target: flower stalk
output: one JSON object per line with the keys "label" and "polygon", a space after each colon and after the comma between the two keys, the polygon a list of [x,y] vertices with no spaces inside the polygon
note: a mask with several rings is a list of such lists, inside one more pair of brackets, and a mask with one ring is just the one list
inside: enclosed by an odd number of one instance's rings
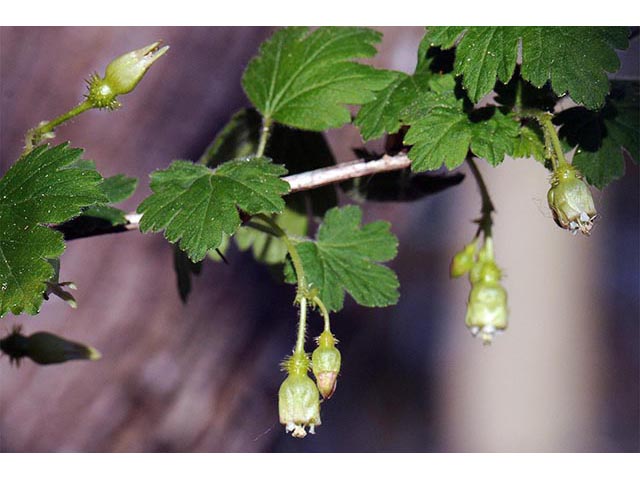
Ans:
{"label": "flower stalk", "polygon": [[502,273],[495,261],[492,233],[494,206],[483,178],[473,158],[469,156],[467,161],[478,186],[481,196],[481,217],[477,220],[478,229],[472,241],[466,245],[453,257],[450,268],[450,275],[454,278],[468,274],[471,286],[465,319],[465,324],[474,336],[479,336],[485,345],[491,344],[495,334],[507,328],[507,293],[500,283]]}

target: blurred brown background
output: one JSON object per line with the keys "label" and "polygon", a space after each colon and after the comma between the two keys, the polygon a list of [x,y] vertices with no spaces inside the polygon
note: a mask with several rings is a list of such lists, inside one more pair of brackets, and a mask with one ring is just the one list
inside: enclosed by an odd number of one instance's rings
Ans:
{"label": "blurred brown background", "polygon": [[[498,263],[505,268],[510,307],[510,328],[488,349],[466,331],[463,323],[468,284],[448,279],[448,260],[472,235],[480,201],[472,181],[413,204],[373,204],[366,206],[366,219],[392,219],[394,232],[401,238],[399,254],[393,265],[401,280],[401,299],[397,307],[367,310],[351,303],[332,321],[343,353],[343,370],[335,397],[322,407],[323,424],[316,435],[302,441],[286,436],[277,419],[277,390],[283,377],[277,364],[290,351],[295,335],[296,311],[292,306],[293,288],[279,284],[247,254],[230,253],[230,265],[207,263],[186,307],[179,302],[172,265],[172,250],[160,235],[142,235],[136,232],[72,241],[63,256],[61,279],[77,282],[79,309],[73,310],[57,299],[45,303],[39,316],[4,317],[0,322],[3,331],[20,322],[27,332],[46,330],[96,346],[103,353],[103,360],[44,367],[25,361],[19,370],[0,358],[0,451],[636,451],[640,448],[639,265],[639,192],[637,167],[629,164],[627,177],[595,196],[602,216],[591,238],[574,237],[555,227],[545,206],[548,173],[533,161],[507,161],[499,169],[483,169],[497,208],[495,240]],[[105,175],[124,173],[142,179],[137,193],[124,207],[132,210],[149,193],[147,174],[177,158],[195,159],[235,110],[248,104],[239,83],[243,69],[271,28],[11,28],[0,28],[0,175],[19,155],[25,130],[66,110],[81,98],[84,79],[118,55],[161,38],[172,46],[169,54],[155,65],[134,93],[122,98],[124,107],[114,113],[92,112],[58,130],[57,140],[83,147]],[[422,28],[381,28],[385,35],[375,65],[411,72]],[[337,159],[352,159],[351,148],[360,145],[357,130],[349,127],[329,134]],[[622,57],[622,77],[638,78],[638,39]],[[309,332],[315,336],[322,328],[318,321]]]}

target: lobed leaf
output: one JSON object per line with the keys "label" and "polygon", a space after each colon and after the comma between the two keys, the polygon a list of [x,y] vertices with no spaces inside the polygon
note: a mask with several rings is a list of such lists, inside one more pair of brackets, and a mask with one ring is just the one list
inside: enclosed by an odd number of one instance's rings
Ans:
{"label": "lobed leaf", "polygon": [[451,48],[458,40],[454,72],[463,76],[463,84],[472,101],[476,102],[493,89],[497,79],[507,82],[514,73],[519,44],[522,49],[522,77],[537,87],[542,87],[548,80],[558,96],[568,92],[573,100],[593,110],[602,106],[609,89],[607,73],[617,71],[620,62],[614,49],[625,49],[628,45],[628,29],[624,27],[429,27],[425,38],[429,45]]}
{"label": "lobed leaf", "polygon": [[[382,221],[377,221],[361,226],[362,212],[358,206],[348,206],[341,208],[334,208],[328,211],[318,231],[316,241],[304,241],[297,244],[296,248],[302,261],[307,282],[310,288],[317,288],[321,299],[329,310],[337,311],[343,308],[345,292],[349,293],[359,305],[371,307],[389,306],[397,303],[399,297],[397,276],[391,269],[378,263],[388,261],[396,257],[398,240],[390,231],[390,223]],[[295,278],[292,268],[287,268],[287,279],[293,282]]]}
{"label": "lobed leaf", "polygon": [[560,137],[572,147],[578,146],[572,163],[583,173],[590,184],[600,189],[624,175],[625,169],[623,148],[636,163],[640,155],[640,114],[638,107],[640,100],[640,84],[636,81],[613,81],[612,90],[603,109],[598,112],[593,112],[581,107],[575,107],[561,112],[553,121],[562,126],[559,131]]}
{"label": "lobed leaf", "polygon": [[360,105],[374,99],[376,91],[381,90],[395,78],[391,73],[353,62],[354,59],[372,57],[376,52],[375,44],[381,40],[381,34],[366,28],[322,27],[310,33],[307,27],[287,27],[279,30],[261,46],[259,54],[247,66],[242,81],[247,96],[264,117],[299,129],[319,131],[339,127],[351,121],[350,113],[345,105]]}
{"label": "lobed leaf", "polygon": [[73,165],[82,155],[82,149],[69,148],[67,143],[52,147],[42,146],[35,149],[17,161],[0,181],[0,317],[11,310],[15,315],[24,312],[31,314],[37,313],[42,302],[47,282],[56,274],[48,259],[58,258],[63,252],[65,247],[62,234],[46,225],[64,222],[80,214],[83,208],[108,201],[100,187],[102,178],[95,170]]}
{"label": "lobed leaf", "polygon": [[143,232],[164,230],[164,237],[172,243],[177,243],[193,262],[201,261],[209,250],[217,248],[221,243],[223,234],[232,235],[241,224],[238,208],[249,214],[282,212],[285,205],[282,196],[288,193],[289,185],[278,177],[286,173],[286,168],[272,163],[268,158],[251,158],[226,162],[215,170],[185,161],[174,161],[168,169],[154,172],[151,176],[151,187],[153,194],[143,201],[138,208],[138,212],[143,214],[139,227]]}
{"label": "lobed leaf", "polygon": [[466,113],[464,99],[456,99],[453,83],[445,83],[442,79],[439,91],[429,91],[419,96],[409,109],[405,110],[406,123],[410,126],[403,143],[413,146],[408,154],[412,161],[412,170],[416,172],[439,169],[443,164],[450,170],[461,165],[470,149],[478,157],[484,158],[494,166],[502,162],[505,156],[513,153],[519,133],[519,124],[512,116],[504,114],[493,106]]}

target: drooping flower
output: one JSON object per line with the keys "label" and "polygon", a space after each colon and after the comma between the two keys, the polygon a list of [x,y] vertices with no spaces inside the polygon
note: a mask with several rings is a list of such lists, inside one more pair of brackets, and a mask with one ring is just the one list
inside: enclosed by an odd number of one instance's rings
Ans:
{"label": "drooping flower", "polygon": [[479,282],[473,286],[470,293],[465,321],[466,325],[474,336],[479,335],[485,344],[490,344],[495,333],[506,329],[508,313],[507,304],[507,295],[505,290],[499,282]]}
{"label": "drooping flower", "polygon": [[593,226],[593,222],[597,215],[592,195],[588,187],[577,170],[569,164],[563,164],[558,167],[551,178],[551,187],[547,194],[548,203],[556,223],[562,228],[570,230],[574,234],[579,231],[588,236]]}
{"label": "drooping flower", "polygon": [[279,413],[280,423],[284,425],[286,432],[291,432],[295,438],[304,438],[307,434],[307,428],[311,434],[315,434],[315,427],[321,424],[320,411],[319,391],[312,379],[308,376],[309,360],[305,352],[295,352],[283,364],[283,368],[287,371],[288,375],[281,385],[279,391]]}
{"label": "drooping flower", "polygon": [[469,278],[472,287],[469,296],[465,323],[474,336],[480,336],[484,344],[490,344],[496,332],[506,330],[508,318],[507,297],[506,291],[500,283],[502,276],[502,272],[495,262],[493,252],[493,242],[491,237],[487,237],[483,246],[479,252],[477,261],[469,272]]}

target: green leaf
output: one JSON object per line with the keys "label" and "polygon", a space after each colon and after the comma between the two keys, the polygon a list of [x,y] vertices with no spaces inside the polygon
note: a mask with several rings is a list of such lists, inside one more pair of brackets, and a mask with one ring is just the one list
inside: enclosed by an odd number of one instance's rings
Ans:
{"label": "green leaf", "polygon": [[[118,203],[127,199],[133,195],[137,186],[138,180],[133,177],[128,177],[123,174],[118,174],[113,176],[104,178],[100,186],[101,190],[107,198],[109,203]],[[72,162],[69,166],[77,169],[98,171],[94,161],[80,158]]]}
{"label": "green leaf", "polygon": [[71,166],[81,155],[83,150],[70,148],[66,143],[52,148],[45,146],[38,147],[17,161],[0,181],[0,317],[10,310],[17,315],[23,311],[30,314],[37,313],[42,302],[47,280],[51,279],[55,273],[53,267],[47,260],[57,258],[63,253],[65,246],[62,234],[46,226],[66,221],[80,214],[83,208],[107,200],[100,188],[101,177],[97,172]]}
{"label": "green leaf", "polygon": [[[120,209],[106,205],[99,204],[90,207],[83,212],[82,215],[67,223],[74,224],[74,227],[80,227],[79,223],[84,223],[86,228],[90,223],[101,224],[106,228],[106,224],[112,226],[125,225],[127,222],[124,211]],[[61,227],[63,231],[66,230],[67,224]]]}
{"label": "green leaf", "polygon": [[537,87],[542,87],[548,80],[558,96],[568,92],[575,101],[593,110],[601,107],[609,90],[607,72],[615,72],[619,67],[619,60],[614,49],[625,49],[628,45],[628,29],[624,27],[530,27],[428,27],[427,37],[429,44],[449,48],[462,36],[457,45],[455,68],[456,75],[463,75],[463,84],[472,101],[476,102],[492,90],[497,78],[506,83],[511,77],[516,65],[518,46],[522,47],[522,77]]}
{"label": "green leaf", "polygon": [[114,207],[111,204],[119,203],[131,197],[135,191],[138,181],[136,178],[124,176],[122,173],[111,177],[105,178],[100,187],[101,190],[107,198],[110,205],[98,204],[90,207],[83,212],[81,216],[73,220],[72,223],[84,222],[105,225],[105,222],[112,226],[125,225],[127,222],[124,211]]}
{"label": "green leaf", "polygon": [[543,134],[540,128],[537,124],[530,124],[521,126],[513,148],[513,158],[533,158],[544,165],[546,164],[545,146]]}
{"label": "green leaf", "polygon": [[516,65],[518,42],[518,34],[517,29],[508,27],[475,27],[467,30],[456,51],[456,58],[454,68],[457,75],[463,75],[463,83],[471,100],[476,102],[486,94],[492,90],[496,82],[496,77],[503,82],[509,81]]}
{"label": "green leaf", "polygon": [[216,248],[221,243],[223,232],[231,236],[240,225],[239,209],[249,214],[282,212],[285,205],[282,196],[288,192],[290,186],[278,177],[286,173],[285,167],[273,164],[268,158],[252,158],[227,162],[214,170],[186,161],[174,161],[168,169],[154,172],[151,176],[151,188],[154,193],[142,202],[137,211],[143,214],[140,224],[141,232],[164,230],[164,237],[172,243],[179,242],[179,247],[195,262],[203,259],[209,250]]}
{"label": "green leaf", "polygon": [[[399,297],[397,276],[392,270],[378,263],[392,260],[397,254],[397,239],[390,231],[390,223],[378,220],[361,227],[362,213],[359,207],[348,206],[343,208],[334,208],[328,211],[314,241],[305,241],[297,244],[296,248],[302,261],[307,282],[311,288],[317,288],[321,299],[329,310],[337,311],[343,308],[345,291],[349,293],[359,305],[373,307],[389,306],[397,303]],[[295,275],[290,267],[287,272],[288,281],[295,281]]]}
{"label": "green leaf", "polygon": [[623,176],[625,171],[623,148],[636,163],[640,155],[640,114],[638,107],[640,100],[640,84],[636,81],[613,81],[612,90],[603,109],[598,112],[593,112],[581,107],[576,107],[563,111],[553,119],[555,123],[562,125],[559,131],[560,136],[572,147],[578,146],[572,163],[583,173],[590,184],[600,189],[604,188],[612,181]]}
{"label": "green leaf", "polygon": [[450,170],[462,164],[469,150],[479,157],[484,158],[494,166],[502,162],[505,156],[513,152],[519,131],[519,122],[492,106],[466,113],[464,99],[456,100],[453,83],[449,83],[448,89],[442,88],[437,92],[431,91],[419,96],[409,109],[405,109],[406,123],[411,124],[403,142],[407,145],[413,145],[408,154],[412,161],[412,171],[437,170],[444,164]]}
{"label": "green leaf", "polygon": [[[334,165],[335,160],[323,133],[297,130],[275,124],[265,154],[273,159],[274,163],[283,164],[289,173],[293,174]],[[253,109],[243,109],[232,116],[229,122],[218,135],[201,158],[201,162],[207,162],[208,166],[212,167],[234,158],[249,154],[257,149],[262,117]],[[333,185],[307,191],[294,193],[286,196],[286,207],[282,214],[274,219],[291,234],[302,235],[306,234],[309,214],[321,217],[328,209],[337,205],[337,193]],[[256,242],[253,251],[257,260],[269,263],[283,263],[285,249],[280,240],[266,240],[265,234],[249,228],[240,227],[234,238],[241,250],[247,250]],[[213,254],[213,258],[218,258],[218,254]]]}
{"label": "green leaf", "polygon": [[375,44],[381,40],[381,34],[366,28],[322,27],[310,33],[307,27],[287,27],[279,30],[261,46],[259,55],[250,62],[243,76],[242,83],[248,97],[265,118],[302,129],[320,131],[341,126],[351,121],[350,111],[344,105],[360,105],[374,99],[376,91],[381,90],[394,79],[393,74],[351,61],[357,58],[367,58],[376,54]]}
{"label": "green leaf", "polygon": [[450,169],[454,169],[464,161],[470,146],[473,132],[468,117],[462,108],[462,101],[458,101],[454,106],[436,106],[430,109],[429,113],[419,120],[413,122],[404,139],[404,143],[412,146],[409,155],[412,161],[411,167],[413,171],[418,172],[426,170],[435,170],[441,167],[443,163]]}
{"label": "green leaf", "polygon": [[399,119],[400,112],[413,100],[411,93],[413,84],[411,76],[398,72],[393,72],[397,76],[389,85],[379,92],[374,100],[362,106],[354,122],[355,125],[360,128],[362,138],[366,141],[380,137],[385,133],[396,133],[402,125]]}
{"label": "green leaf", "polygon": [[470,146],[473,153],[479,157],[487,160],[491,165],[496,166],[502,162],[505,156],[513,152],[515,145],[515,140],[520,132],[520,124],[510,116],[503,114],[498,110],[490,107],[481,110],[487,112],[490,116],[488,118],[473,122],[471,126],[472,132],[472,138]]}
{"label": "green leaf", "polygon": [[[278,125],[274,125],[265,153],[275,163],[285,165],[289,174],[293,174],[335,165],[335,160],[323,133],[297,130]],[[242,109],[234,115],[208,148],[199,161],[210,167],[215,167],[229,160],[249,155],[257,149],[261,127],[262,117],[253,109]],[[313,215],[322,216],[329,209],[337,204],[337,195],[333,185],[307,191],[294,193],[287,196],[286,201],[287,207],[306,215],[308,208]]]}
{"label": "green leaf", "polygon": [[[64,233],[65,239],[78,238],[89,236],[104,229],[126,224],[127,220],[124,211],[107,204],[97,204],[85,209],[81,215],[56,227],[60,231]],[[126,176],[122,174],[118,174],[111,177],[105,178],[100,185],[101,190],[107,199],[108,204],[113,204],[121,202],[131,197],[135,191],[138,182],[136,178]],[[73,162],[71,166],[79,169],[96,171],[96,164],[91,160],[80,159]]]}
{"label": "green leaf", "polygon": [[398,72],[393,72],[397,78],[384,89],[378,93],[376,99],[362,106],[354,122],[360,129],[363,140],[367,141],[381,137],[384,133],[393,134],[399,131],[405,120],[407,110],[411,109],[416,98],[421,94],[430,90],[435,94],[454,89],[455,81],[451,75],[436,75],[423,68],[422,71],[411,76]]}
{"label": "green leaf", "polygon": [[135,191],[137,186],[138,180],[132,177],[128,177],[122,174],[118,174],[104,179],[104,180],[100,187],[103,192],[108,199],[108,203],[119,203],[131,197]]}

